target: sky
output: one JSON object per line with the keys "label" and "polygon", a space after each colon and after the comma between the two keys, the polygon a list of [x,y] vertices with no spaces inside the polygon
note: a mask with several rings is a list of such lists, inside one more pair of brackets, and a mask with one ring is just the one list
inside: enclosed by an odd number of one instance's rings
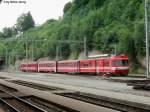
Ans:
{"label": "sky", "polygon": [[[63,8],[65,4],[72,0],[3,0],[1,4],[0,5],[0,30],[1,30],[5,27],[9,27],[13,26],[16,22],[17,18],[23,13],[28,13],[26,12],[30,11],[34,19],[36,24],[39,25],[45,22],[46,20],[51,19],[57,19],[61,16],[63,15]],[[18,3],[10,3],[10,1],[16,2]],[[21,1],[24,3],[19,3],[17,2]]]}

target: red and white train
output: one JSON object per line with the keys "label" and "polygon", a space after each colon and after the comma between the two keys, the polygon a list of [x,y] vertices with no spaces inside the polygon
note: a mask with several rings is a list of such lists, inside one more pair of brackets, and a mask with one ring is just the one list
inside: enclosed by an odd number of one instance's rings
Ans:
{"label": "red and white train", "polygon": [[103,57],[95,59],[72,60],[56,61],[43,61],[28,63],[22,63],[20,66],[20,71],[27,72],[48,72],[65,73],[83,73],[100,74],[105,74],[122,75],[127,75],[129,72],[128,56],[122,55],[117,55],[119,56]]}

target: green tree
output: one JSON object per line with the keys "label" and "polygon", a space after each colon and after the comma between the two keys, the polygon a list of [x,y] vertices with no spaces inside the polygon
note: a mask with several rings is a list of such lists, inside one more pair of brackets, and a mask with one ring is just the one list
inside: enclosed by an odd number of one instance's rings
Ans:
{"label": "green tree", "polygon": [[3,29],[3,36],[4,38],[8,38],[12,37],[13,33],[13,32],[12,28],[6,27],[4,28]]}
{"label": "green tree", "polygon": [[63,13],[64,11],[64,14],[69,11],[72,6],[72,4],[73,3],[69,2],[64,6]]}
{"label": "green tree", "polygon": [[0,32],[0,38],[4,38],[4,36],[2,32]]}
{"label": "green tree", "polygon": [[22,14],[17,20],[16,27],[18,32],[24,32],[33,27],[34,27],[35,23],[32,16],[30,12],[26,13],[28,14]]}
{"label": "green tree", "polygon": [[[23,14],[18,18],[17,23],[12,29],[12,33],[5,33],[5,35],[15,35],[19,32],[23,32],[22,37],[26,35],[31,39],[35,40],[36,39],[42,40],[43,38],[48,40],[45,42],[37,42],[35,46],[41,46],[37,49],[35,49],[35,59],[42,57],[48,56],[52,59],[54,59],[56,55],[56,49],[58,45],[63,58],[68,58],[69,55],[74,58],[78,58],[78,54],[83,51],[83,45],[76,43],[65,43],[65,44],[56,42],[59,40],[64,41],[68,40],[69,41],[82,41],[85,36],[87,37],[87,46],[89,50],[99,50],[104,53],[111,53],[114,49],[114,45],[118,46],[117,47],[117,52],[119,53],[128,55],[130,59],[130,63],[134,66],[138,63],[139,59],[145,55],[145,47],[144,49],[145,44],[144,39],[145,41],[144,24],[144,0],[74,0],[66,4],[64,8],[64,14],[62,18],[58,20],[51,19],[45,22],[43,25],[34,27],[34,21],[30,13]],[[25,54],[25,47],[20,47],[26,43],[13,42],[9,48],[15,49],[17,52],[21,52],[21,57],[23,58]],[[32,49],[33,43],[30,43],[29,47],[29,51]],[[0,33],[0,37],[3,37],[4,33]]]}

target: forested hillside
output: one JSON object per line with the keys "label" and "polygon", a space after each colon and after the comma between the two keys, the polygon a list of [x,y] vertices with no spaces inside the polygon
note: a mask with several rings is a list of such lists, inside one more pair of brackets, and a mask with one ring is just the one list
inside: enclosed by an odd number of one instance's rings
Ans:
{"label": "forested hillside", "polygon": [[[29,42],[29,48],[28,48],[30,52],[28,58],[30,55],[33,48],[34,50],[34,60],[39,59],[37,58],[49,56],[51,58],[55,58],[56,54],[56,49],[59,45],[59,51],[61,51],[61,56],[64,58],[71,58],[73,59],[78,58],[78,54],[83,50],[83,44],[77,43],[60,43],[59,41],[69,40],[72,41],[83,41],[84,37],[86,37],[88,42],[88,50],[98,50],[104,53],[110,53],[114,51],[115,44],[117,47],[117,54],[126,54],[130,57],[130,61],[132,61],[132,65],[136,68],[141,65],[139,63],[139,59],[145,55],[145,46],[144,39],[145,41],[144,28],[144,0],[75,0],[66,4],[64,8],[64,13],[63,17],[56,20],[51,19],[47,21],[41,26],[33,27],[23,33],[19,38],[23,38],[27,37],[34,40],[44,40],[42,41],[35,41]],[[25,58],[25,42],[14,42],[11,44],[3,45],[2,43],[1,46],[10,48],[10,51],[15,52],[20,59]]]}

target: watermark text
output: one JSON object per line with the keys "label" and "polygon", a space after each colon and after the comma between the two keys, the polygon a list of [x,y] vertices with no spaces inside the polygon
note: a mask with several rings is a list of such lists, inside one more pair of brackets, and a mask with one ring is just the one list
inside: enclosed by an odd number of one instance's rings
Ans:
{"label": "watermark text", "polygon": [[26,4],[26,0],[3,0],[2,2],[6,4]]}

